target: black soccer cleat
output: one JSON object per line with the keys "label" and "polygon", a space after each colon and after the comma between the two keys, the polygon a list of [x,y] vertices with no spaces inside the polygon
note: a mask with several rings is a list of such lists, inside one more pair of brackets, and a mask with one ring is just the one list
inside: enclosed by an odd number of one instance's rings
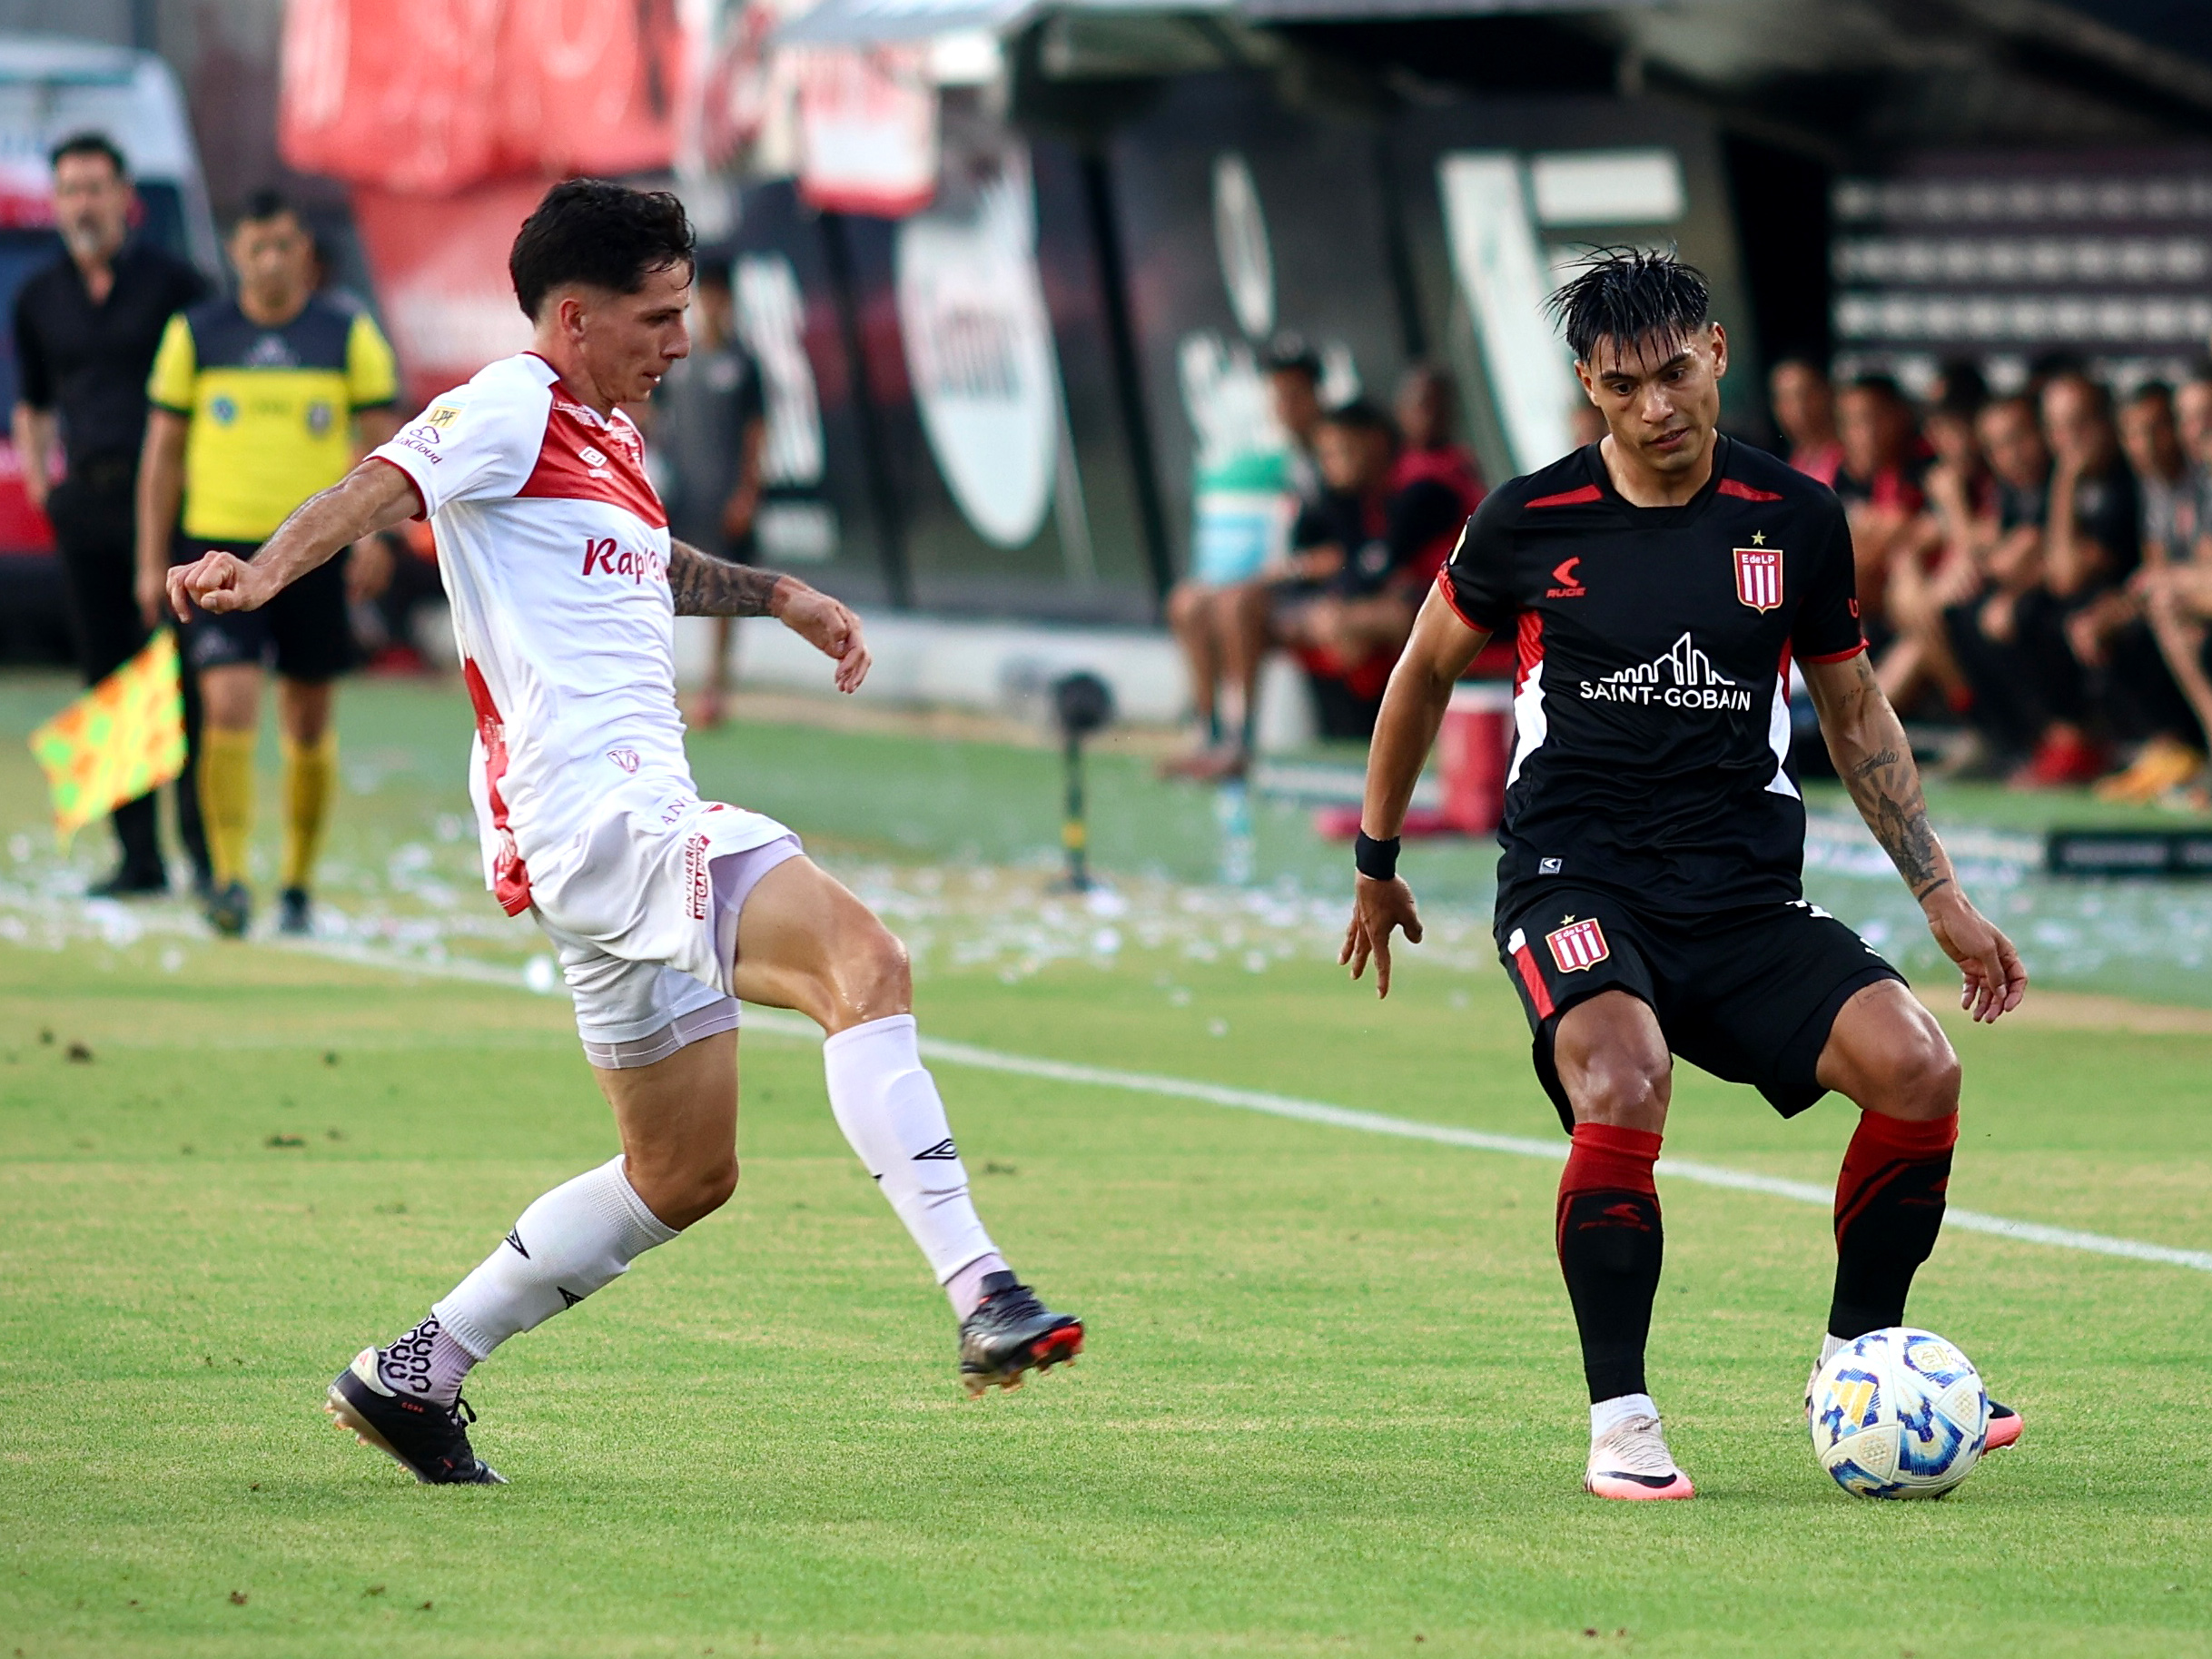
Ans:
{"label": "black soccer cleat", "polygon": [[286,936],[305,937],[312,935],[311,899],[307,888],[295,886],[282,889],[280,898],[279,933]]}
{"label": "black soccer cleat", "polygon": [[205,909],[206,919],[212,929],[221,935],[232,938],[242,938],[246,933],[250,923],[252,908],[250,892],[242,882],[233,881],[226,885],[218,887],[209,895]]}
{"label": "black soccer cleat", "polygon": [[475,1456],[463,1423],[475,1421],[475,1412],[458,1397],[454,1408],[396,1394],[380,1380],[376,1348],[364,1349],[330,1387],[324,1408],[338,1427],[353,1432],[361,1443],[387,1453],[424,1484],[507,1484],[505,1478]]}
{"label": "black soccer cleat", "polygon": [[1056,1365],[1072,1362],[1083,1347],[1084,1331],[1080,1318],[1049,1310],[1010,1270],[985,1275],[983,1299],[960,1325],[960,1380],[971,1397],[979,1397],[993,1385],[1009,1391],[1021,1386],[1024,1374],[1032,1368],[1042,1372]]}

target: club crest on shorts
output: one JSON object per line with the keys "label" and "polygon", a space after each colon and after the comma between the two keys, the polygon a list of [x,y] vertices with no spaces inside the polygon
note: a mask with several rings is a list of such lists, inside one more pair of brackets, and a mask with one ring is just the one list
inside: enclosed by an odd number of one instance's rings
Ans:
{"label": "club crest on shorts", "polygon": [[1545,935],[1545,943],[1559,971],[1566,973],[1588,969],[1609,957],[1609,948],[1597,918],[1575,919],[1570,916],[1564,926]]}
{"label": "club crest on shorts", "polygon": [[1738,596],[1740,602],[1762,613],[1777,607],[1783,602],[1782,554],[1780,548],[1739,548],[1733,550]]}

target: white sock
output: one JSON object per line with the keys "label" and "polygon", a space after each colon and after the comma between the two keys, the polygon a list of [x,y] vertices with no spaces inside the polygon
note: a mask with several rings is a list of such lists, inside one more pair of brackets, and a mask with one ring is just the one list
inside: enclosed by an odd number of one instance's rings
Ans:
{"label": "white sock", "polygon": [[1590,1407],[1591,1434],[1594,1440],[1630,1418],[1646,1417],[1657,1419],[1660,1414],[1654,1402],[1648,1394],[1639,1393],[1622,1396],[1592,1404]]}
{"label": "white sock", "polygon": [[987,1257],[996,1259],[995,1248],[973,1208],[965,1169],[959,1158],[934,1081],[921,1062],[914,1018],[904,1013],[862,1024],[828,1037],[824,1045],[825,1078],[832,1110],[840,1129],[925,1256],[937,1280],[953,1294],[956,1312],[965,1318],[955,1284],[980,1297],[981,1273],[963,1273]]}
{"label": "white sock", "polygon": [[1847,1340],[1824,1331],[1819,1361],[1815,1367],[1823,1366],[1839,1350],[1847,1345]]}
{"label": "white sock", "polygon": [[655,1217],[627,1180],[624,1159],[620,1156],[544,1194],[527,1208],[504,1242],[431,1310],[445,1334],[479,1362],[502,1342],[562,1311],[621,1275],[637,1257],[678,1235]]}

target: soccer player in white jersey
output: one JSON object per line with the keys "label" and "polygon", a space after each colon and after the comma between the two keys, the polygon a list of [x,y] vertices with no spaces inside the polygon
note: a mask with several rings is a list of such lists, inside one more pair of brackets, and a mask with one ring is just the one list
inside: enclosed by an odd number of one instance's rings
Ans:
{"label": "soccer player in white jersey", "polygon": [[840,1128],[923,1252],[960,1319],[959,1374],[972,1395],[1073,1358],[1084,1340],[1079,1320],[1046,1308],[1007,1267],[976,1214],[937,1089],[919,1056],[904,948],[863,904],[805,856],[793,832],[764,815],[698,798],[687,765],[673,684],[673,616],[775,616],[834,661],[839,689],[857,690],[870,664],[858,618],[798,579],[718,560],[671,538],[623,403],[644,400],[687,346],[684,318],[693,273],[693,232],[676,197],[581,179],[552,188],[517,235],[509,270],[535,342],[443,396],[338,484],[306,501],[249,561],[220,551],[169,573],[169,599],[178,613],[254,609],[359,538],[426,514],[433,525],[477,726],[470,776],[489,885],[509,913],[530,913],[558,951],[588,1056],[616,1118],[623,1153],[536,1200],[487,1259],[390,1348],[364,1349],[328,1390],[331,1416],[430,1484],[498,1483],[463,1428],[462,1378],[499,1344],[574,1305],[727,1200],[735,1190],[738,1000],[803,1012],[824,1027],[827,1096]]}

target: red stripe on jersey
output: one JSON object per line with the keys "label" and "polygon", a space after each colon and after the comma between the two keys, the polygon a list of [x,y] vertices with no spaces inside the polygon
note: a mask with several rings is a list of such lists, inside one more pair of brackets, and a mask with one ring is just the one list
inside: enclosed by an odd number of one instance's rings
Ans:
{"label": "red stripe on jersey", "polygon": [[1540,1020],[1548,1020],[1556,1011],[1540,970],[1528,946],[1525,943],[1514,953],[1514,959],[1525,986]]}
{"label": "red stripe on jersey", "polygon": [[1516,696],[1525,686],[1530,675],[1544,657],[1543,618],[1540,612],[1528,610],[1520,613],[1517,628],[1515,686]]}
{"label": "red stripe on jersey", "polygon": [[1436,585],[1456,617],[1471,630],[1487,635],[1494,631],[1480,625],[1468,617],[1459,606],[1448,567],[1438,570],[1436,579]]}
{"label": "red stripe on jersey", "polygon": [[1862,637],[1859,641],[1844,650],[1835,653],[1808,655],[1803,660],[1809,664],[1826,665],[1845,661],[1864,652],[1870,647]]}
{"label": "red stripe on jersey", "polygon": [[1588,484],[1573,490],[1532,499],[1525,504],[1525,510],[1571,505],[1594,503],[1602,499],[1602,492],[1595,483]]}
{"label": "red stripe on jersey", "polygon": [[479,736],[484,746],[487,799],[499,846],[494,864],[494,896],[507,913],[517,916],[531,906],[530,878],[509,828],[508,811],[499,785],[509,764],[503,721],[478,666],[471,660],[464,660],[464,680],[477,720]]}
{"label": "red stripe on jersey", "polygon": [[642,442],[626,419],[595,427],[584,419],[586,411],[562,396],[558,386],[554,390],[539,455],[532,473],[518,494],[519,498],[558,499],[602,502],[626,509],[654,529],[667,527],[667,514],[644,469]]}
{"label": "red stripe on jersey", "polygon": [[1780,493],[1763,490],[1732,478],[1723,478],[1718,487],[1719,494],[1757,502],[1779,501],[1783,499]]}

